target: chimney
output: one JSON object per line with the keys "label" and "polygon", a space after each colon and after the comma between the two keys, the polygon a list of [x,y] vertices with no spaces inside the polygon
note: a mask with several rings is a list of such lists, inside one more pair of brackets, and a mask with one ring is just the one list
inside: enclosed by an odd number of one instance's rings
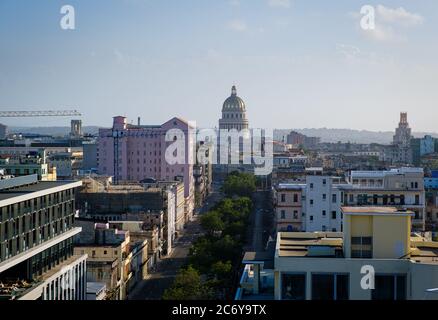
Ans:
{"label": "chimney", "polygon": [[142,118],[138,117],[138,126],[142,125],[141,124],[141,119]]}

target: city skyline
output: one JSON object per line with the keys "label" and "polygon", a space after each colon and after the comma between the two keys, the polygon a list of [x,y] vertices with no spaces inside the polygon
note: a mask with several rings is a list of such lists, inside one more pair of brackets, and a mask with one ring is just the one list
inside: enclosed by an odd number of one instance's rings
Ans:
{"label": "city skyline", "polygon": [[[182,3],[171,1],[157,3],[149,1],[95,1],[91,3],[76,0],[70,2],[76,12],[76,30],[63,30],[59,27],[61,1],[28,4],[22,1],[3,1],[0,5],[0,35],[4,41],[0,57],[0,106],[5,110],[69,109],[76,108],[83,113],[83,124],[109,127],[113,115],[123,115],[134,121],[140,116],[144,123],[159,123],[174,116],[196,121],[200,127],[215,127],[224,101],[232,85],[236,85],[240,96],[246,103],[251,126],[273,128],[346,128],[375,131],[392,131],[396,124],[395,117],[402,111],[408,112],[411,126],[415,131],[435,132],[434,103],[438,97],[432,82],[438,68],[435,58],[438,49],[433,32],[437,28],[433,13],[438,5],[427,1],[408,2],[404,1],[338,1],[335,5],[319,1],[311,4],[300,1],[235,1],[212,2],[186,1]],[[360,10],[363,5],[373,5],[376,10],[376,30],[368,33],[360,29]],[[59,119],[1,119],[2,123],[12,126],[51,126],[60,124]]]}

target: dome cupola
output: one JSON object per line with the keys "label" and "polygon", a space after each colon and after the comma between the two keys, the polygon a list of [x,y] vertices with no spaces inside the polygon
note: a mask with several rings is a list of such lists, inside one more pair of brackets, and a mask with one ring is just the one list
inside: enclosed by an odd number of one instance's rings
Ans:
{"label": "dome cupola", "polygon": [[246,111],[246,107],[244,102],[241,98],[237,96],[237,91],[236,86],[233,86],[231,90],[231,96],[226,99],[223,105],[223,107],[222,111],[224,112],[231,111],[244,112]]}

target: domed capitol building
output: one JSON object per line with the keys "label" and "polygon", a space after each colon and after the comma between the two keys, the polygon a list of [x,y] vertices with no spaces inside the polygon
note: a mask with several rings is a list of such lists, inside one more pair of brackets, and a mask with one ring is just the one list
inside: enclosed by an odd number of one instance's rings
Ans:
{"label": "domed capitol building", "polygon": [[249,124],[246,113],[246,106],[244,102],[241,98],[237,96],[237,91],[236,86],[233,86],[231,92],[231,96],[227,98],[223,104],[222,113],[222,117],[219,121],[219,129],[224,129],[228,130],[235,129],[239,131],[249,128]]}

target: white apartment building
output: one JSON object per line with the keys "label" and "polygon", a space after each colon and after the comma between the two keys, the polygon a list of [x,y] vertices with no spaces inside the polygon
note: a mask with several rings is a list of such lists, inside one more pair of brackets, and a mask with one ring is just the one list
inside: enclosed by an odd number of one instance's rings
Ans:
{"label": "white apartment building", "polygon": [[[388,206],[395,207],[400,210],[409,210],[413,212],[412,223],[413,230],[423,231],[425,227],[425,209],[426,205],[424,185],[424,174],[422,168],[399,168],[382,171],[352,171],[345,181],[341,177],[324,176],[321,171],[316,170],[308,171],[305,185],[299,183],[281,184],[275,187],[275,198],[277,225],[277,231],[290,230],[287,226],[295,224],[291,214],[298,206],[302,214],[302,231],[313,232],[317,231],[330,232],[343,232],[341,206]],[[292,203],[287,199],[281,201],[282,193],[290,193],[289,197],[298,190],[302,190],[302,203]],[[299,230],[294,226],[293,230]]]}
{"label": "white apartment building", "polygon": [[318,231],[337,232],[342,231],[342,214],[340,209],[342,201],[342,192],[336,187],[342,182],[341,178],[337,177],[314,175],[308,175],[306,178],[305,199],[303,211],[305,219],[305,231],[310,232]]}

